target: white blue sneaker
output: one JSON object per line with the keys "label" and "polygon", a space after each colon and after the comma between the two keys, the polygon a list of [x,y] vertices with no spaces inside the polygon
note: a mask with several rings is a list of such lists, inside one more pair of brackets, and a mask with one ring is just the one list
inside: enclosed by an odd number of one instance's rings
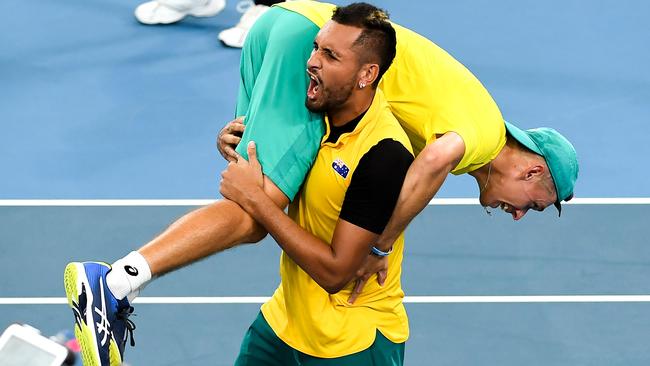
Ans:
{"label": "white blue sneaker", "polygon": [[64,282],[68,303],[72,310],[75,317],[75,326],[74,331],[81,348],[80,354],[84,366],[118,366],[122,364],[124,348],[130,333],[131,345],[134,346],[133,333],[135,326],[128,318],[134,310],[126,298],[121,300],[116,299],[106,285],[106,275],[111,269],[110,264],[95,262],[72,262],[65,267]]}
{"label": "white blue sneaker", "polygon": [[198,17],[209,17],[214,16],[221,12],[226,6],[226,0],[152,0],[141,4],[135,9],[134,14],[136,18],[140,23],[149,25],[160,24],[170,24],[178,22],[188,15]]}

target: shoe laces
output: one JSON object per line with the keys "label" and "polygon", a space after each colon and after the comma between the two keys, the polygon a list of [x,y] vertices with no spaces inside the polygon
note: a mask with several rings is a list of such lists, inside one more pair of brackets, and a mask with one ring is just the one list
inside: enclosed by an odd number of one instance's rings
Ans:
{"label": "shoe laces", "polygon": [[125,342],[130,339],[130,344],[133,348],[135,346],[134,333],[133,331],[137,328],[135,324],[129,317],[134,314],[132,314],[134,310],[134,306],[128,306],[120,310],[116,315],[117,319],[124,321],[126,325],[126,336],[124,340]]}

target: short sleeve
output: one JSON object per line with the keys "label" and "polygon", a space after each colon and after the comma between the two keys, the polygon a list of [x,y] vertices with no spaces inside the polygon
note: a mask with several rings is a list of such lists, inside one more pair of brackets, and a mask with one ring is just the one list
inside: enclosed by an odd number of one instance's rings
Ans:
{"label": "short sleeve", "polygon": [[390,218],[397,202],[404,179],[410,166],[414,159],[413,155],[400,143],[391,139],[384,139],[374,146],[363,156],[354,172],[343,203],[340,218],[377,234],[381,234]]}

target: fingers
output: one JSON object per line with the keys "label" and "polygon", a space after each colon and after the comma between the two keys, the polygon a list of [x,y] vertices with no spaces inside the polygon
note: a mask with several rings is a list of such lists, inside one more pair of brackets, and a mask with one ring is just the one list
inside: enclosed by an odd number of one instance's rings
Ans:
{"label": "fingers", "polygon": [[349,304],[353,304],[361,293],[365,284],[367,281],[368,277],[366,276],[361,278],[360,278],[355,281],[355,286],[349,298],[348,299]]}
{"label": "fingers", "polygon": [[[219,188],[220,193],[223,197],[227,198],[229,192],[228,181],[226,178],[228,174],[228,169],[225,170],[220,173],[221,177]],[[230,166],[231,162],[227,165]]]}
{"label": "fingers", "polygon": [[227,136],[235,136],[240,137],[242,136],[245,129],[245,126],[242,121],[243,121],[243,117],[241,117],[237,119],[230,122],[226,124],[220,132],[220,135]]}
{"label": "fingers", "polygon": [[242,120],[236,119],[238,120],[234,120],[227,125],[226,128],[227,133],[232,134],[238,135],[242,135],[245,129],[245,125],[243,124]]}
{"label": "fingers", "polygon": [[224,135],[220,137],[220,142],[223,144],[229,145],[233,147],[233,148],[237,146],[241,140],[241,137],[236,135],[230,134],[224,134]]}
{"label": "fingers", "polygon": [[384,269],[377,272],[377,280],[379,285],[382,286],[383,286],[387,278],[387,271],[388,270]]}
{"label": "fingers", "polygon": [[226,154],[226,151],[231,152],[239,143],[245,129],[245,125],[243,123],[244,118],[243,116],[227,123],[221,130],[218,134],[217,139],[217,147],[219,151],[227,160],[231,161],[232,157],[231,158],[232,154]]}
{"label": "fingers", "polygon": [[347,300],[351,304],[357,300],[369,278],[376,273],[379,286],[384,286],[387,279],[387,270],[388,262],[386,258],[377,258],[371,254],[364,266],[356,272],[357,280],[355,281],[355,285],[351,294]]}
{"label": "fingers", "polygon": [[[232,199],[232,194],[234,194],[237,180],[238,160],[241,156],[237,152],[233,152],[233,159],[235,160],[229,162],[224,170],[220,174],[221,177],[219,190],[223,197],[228,199]],[[241,160],[246,161],[242,158]]]}
{"label": "fingers", "polygon": [[245,116],[240,116],[233,120],[226,123],[222,130],[228,133],[237,132],[243,132],[244,130],[244,126],[245,126],[243,122],[245,118]]}
{"label": "fingers", "polygon": [[230,146],[225,146],[223,149],[222,154],[227,161],[230,162],[237,162],[238,156],[238,155],[234,148]]}
{"label": "fingers", "polygon": [[237,154],[235,150],[236,146],[238,145],[241,140],[241,137],[234,135],[227,134],[220,137],[220,142],[219,142],[221,149],[222,154],[226,160],[231,161],[237,161]]}
{"label": "fingers", "polygon": [[249,163],[256,168],[260,166],[256,153],[256,146],[254,141],[250,141],[248,144],[247,150],[249,159]]}

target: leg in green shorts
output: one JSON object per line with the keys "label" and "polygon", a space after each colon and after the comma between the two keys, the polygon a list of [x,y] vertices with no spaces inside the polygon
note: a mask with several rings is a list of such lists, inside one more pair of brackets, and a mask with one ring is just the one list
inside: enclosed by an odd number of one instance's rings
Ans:
{"label": "leg in green shorts", "polygon": [[258,316],[248,330],[241,345],[240,353],[234,366],[372,366],[403,366],[405,343],[396,344],[385,338],[378,330],[375,341],[368,349],[350,355],[337,358],[320,358],[307,355],[290,347],[277,336],[268,324],[260,311]]}
{"label": "leg in green shorts", "polygon": [[301,353],[298,358],[300,366],[394,366],[403,366],[405,343],[396,344],[390,341],[380,332],[376,330],[376,337],[374,342],[368,349],[346,356],[335,358],[320,358],[311,356]]}
{"label": "leg in green shorts", "polygon": [[234,366],[286,366],[297,365],[296,360],[295,351],[281,340],[274,332],[268,324],[260,312],[246,333],[242,342],[239,355]]}
{"label": "leg in green shorts", "polygon": [[277,7],[271,7],[255,24],[248,35],[242,51],[240,70],[241,74],[241,81],[236,112],[237,116],[245,115],[246,130],[236,151],[247,159],[246,147],[248,142],[252,140],[256,142],[258,155],[264,174],[272,180],[290,200],[293,200],[313,162],[320,146],[320,140],[325,132],[321,114],[311,113],[305,106],[306,92],[309,82],[306,72],[306,63],[310,56],[315,37],[319,30],[317,26],[302,15]]}

